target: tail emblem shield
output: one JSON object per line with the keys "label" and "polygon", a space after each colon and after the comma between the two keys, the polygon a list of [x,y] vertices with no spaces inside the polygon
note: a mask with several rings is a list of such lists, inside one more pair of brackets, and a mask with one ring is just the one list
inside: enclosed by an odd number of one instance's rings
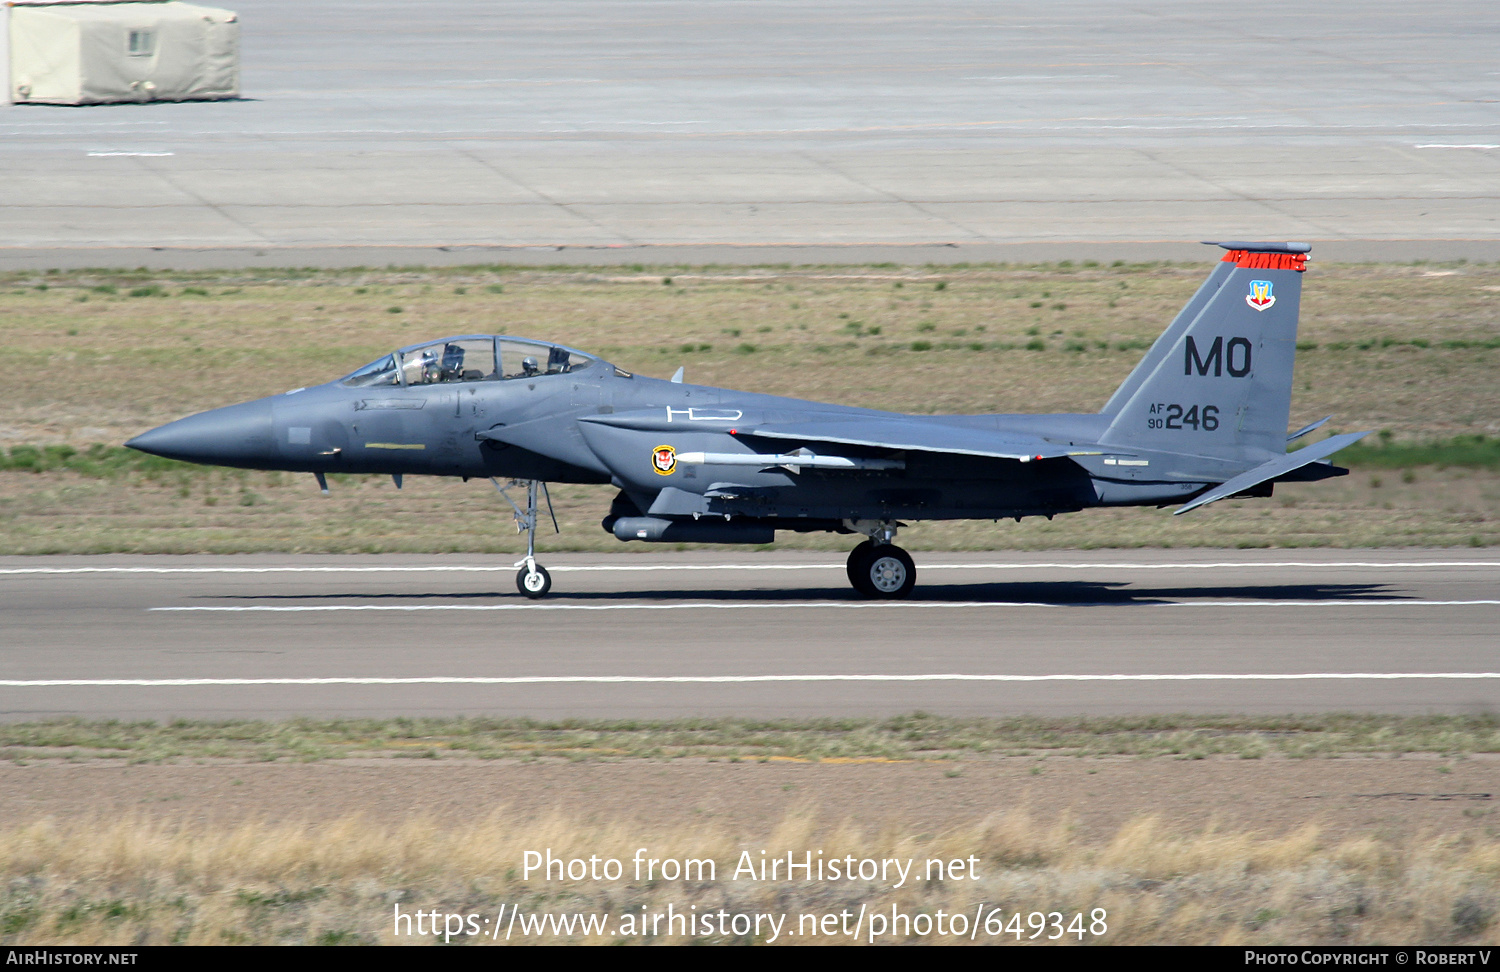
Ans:
{"label": "tail emblem shield", "polygon": [[674,446],[668,445],[661,445],[654,449],[652,458],[654,471],[660,475],[671,475],[675,469],[677,459]]}
{"label": "tail emblem shield", "polygon": [[1250,293],[1246,295],[1246,302],[1249,306],[1258,311],[1263,311],[1274,305],[1276,299],[1273,293],[1273,285],[1271,281],[1253,280],[1249,283]]}

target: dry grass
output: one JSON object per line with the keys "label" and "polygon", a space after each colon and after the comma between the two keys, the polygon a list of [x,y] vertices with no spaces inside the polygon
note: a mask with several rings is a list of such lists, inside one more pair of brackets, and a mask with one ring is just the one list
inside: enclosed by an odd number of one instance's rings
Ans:
{"label": "dry grass", "polygon": [[[310,476],[221,470],[100,480],[65,471],[42,473],[0,470],[0,554],[223,553],[270,551],[337,553],[519,553],[525,546],[510,524],[509,510],[488,483],[410,476],[399,493],[387,477],[334,477],[331,497],[321,497]],[[901,545],[914,550],[1023,550],[1159,547],[1324,547],[1489,546],[1500,544],[1500,471],[1425,467],[1407,470],[1357,470],[1352,476],[1316,483],[1279,485],[1273,499],[1224,501],[1180,518],[1158,509],[1093,509],[1048,520],[921,522],[901,532]],[[539,532],[539,549],[660,555],[660,545],[623,544],[599,527],[614,491],[605,487],[556,486],[551,489],[562,533]],[[775,549],[847,550],[853,543],[844,536],[780,532]]]}
{"label": "dry grass", "polygon": [[[0,446],[111,443],[190,412],[329,380],[396,346],[443,334],[499,331],[552,338],[602,355],[641,373],[665,376],[684,364],[690,381],[891,409],[929,412],[1090,411],[1099,407],[1202,279],[1207,265],[1112,266],[529,270],[499,267],[366,271],[270,271],[166,275],[89,272],[0,276],[0,343],[7,351],[9,385],[0,405]],[[377,477],[339,481],[330,500],[316,495],[309,477],[222,471],[100,481],[61,471],[38,474],[0,470],[0,554],[139,552],[513,552],[518,546],[487,484],[409,478],[402,494]],[[1500,432],[1500,385],[1493,378],[1500,339],[1500,266],[1317,265],[1307,276],[1293,424],[1335,413],[1340,428],[1391,429],[1396,442]],[[1280,487],[1275,501],[1226,502],[1177,520],[1156,510],[1093,510],[1049,522],[924,524],[902,536],[913,549],[1040,549],[1061,547],[1490,545],[1500,541],[1500,480],[1492,470],[1431,469]],[[544,549],[631,551],[598,528],[612,490],[565,486],[554,491],[565,534],[543,540]],[[782,535],[784,546],[845,549],[845,537]]]}
{"label": "dry grass", "polygon": [[804,720],[711,719],[541,722],[532,720],[476,717],[204,722],[174,719],[171,723],[64,720],[0,724],[0,758],[15,761],[103,759],[158,763],[222,759],[247,762],[298,761],[355,758],[619,760],[702,758],[735,761],[947,760],[974,756],[1110,756],[1202,758],[1213,756],[1314,758],[1425,753],[1453,756],[1500,752],[1500,725],[1493,716],[1340,714],[1270,717],[1179,715],[1050,718],[1026,716],[999,718],[949,717],[919,713],[894,717]]}
{"label": "dry grass", "polygon": [[[77,273],[0,276],[0,345],[7,349],[9,384],[0,408],[0,443],[114,442],[186,413],[330,380],[400,345],[447,334],[496,331],[548,338],[598,353],[629,369],[664,377],[683,363],[690,381],[904,411],[973,412],[1095,411],[1194,290],[1209,266],[1155,264],[1114,267],[784,268],[610,271],[471,268],[371,271],[276,271],[177,275]],[[1343,428],[1391,428],[1401,437],[1500,431],[1500,388],[1491,378],[1500,341],[1500,266],[1317,265],[1307,276],[1301,336],[1308,348],[1299,356],[1294,424],[1334,412]]]}
{"label": "dry grass", "polygon": [[[143,820],[49,821],[0,830],[0,941],[10,944],[390,943],[415,940],[393,934],[395,909],[494,916],[503,904],[526,913],[602,913],[611,916],[610,932],[570,938],[589,943],[685,941],[682,934],[620,935],[619,916],[667,909],[786,915],[794,929],[801,914],[879,912],[975,914],[976,909],[1066,914],[1106,909],[1108,932],[1094,940],[1111,943],[1254,944],[1493,944],[1500,896],[1500,839],[1433,835],[1397,840],[1325,840],[1311,824],[1275,839],[1208,826],[1197,833],[1166,833],[1154,818],[1138,818],[1101,843],[1080,843],[1066,819],[1042,821],[1010,809],[942,833],[916,835],[793,814],[769,834],[735,835],[705,827],[650,834],[627,821],[590,825],[556,816],[515,823],[500,811],[487,820],[453,826],[423,819],[383,828],[354,817],[319,825],[172,826]],[[742,851],[915,860],[918,873],[928,859],[978,858],[979,880],[914,880],[899,889],[876,882],[729,879]],[[522,880],[524,852],[545,848],[559,858],[615,858],[625,863],[621,880]],[[632,880],[630,860],[644,846],[655,856],[711,858],[717,865],[714,881]],[[707,942],[746,940],[715,933],[695,939]],[[512,940],[557,941],[557,935],[513,936]],[[459,937],[454,942],[480,944],[485,937]],[[980,942],[1013,941],[979,933]],[[924,940],[899,934],[885,941]]]}

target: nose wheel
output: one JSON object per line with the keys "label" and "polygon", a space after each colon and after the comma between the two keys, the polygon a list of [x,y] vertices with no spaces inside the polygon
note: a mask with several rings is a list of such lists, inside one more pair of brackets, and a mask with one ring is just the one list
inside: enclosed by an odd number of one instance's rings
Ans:
{"label": "nose wheel", "polygon": [[523,566],[517,574],[516,582],[519,592],[530,599],[539,599],[543,597],[550,591],[551,581],[550,575],[546,569],[534,563],[529,566]]}
{"label": "nose wheel", "polygon": [[874,599],[897,599],[907,597],[915,586],[916,572],[913,560],[904,549],[889,543],[876,544],[873,540],[865,540],[850,553],[846,566],[848,577],[854,589],[863,596]]}

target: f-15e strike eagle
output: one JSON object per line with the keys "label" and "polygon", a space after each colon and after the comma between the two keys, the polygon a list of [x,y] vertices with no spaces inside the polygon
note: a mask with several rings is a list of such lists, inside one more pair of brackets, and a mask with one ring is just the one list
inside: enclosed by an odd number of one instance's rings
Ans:
{"label": "f-15e strike eagle", "polygon": [[778,530],[823,531],[865,536],[848,557],[848,576],[856,591],[870,598],[901,598],[914,588],[913,558],[893,542],[903,521],[1043,517],[1099,506],[1179,506],[1179,514],[1227,497],[1270,496],[1275,482],[1318,480],[1347,473],[1326,458],[1368,433],[1336,435],[1292,453],[1286,447],[1328,420],[1287,434],[1302,276],[1310,246],[1300,243],[1222,242],[1227,254],[1097,414],[912,416],[696,385],[639,376],[569,347],[507,336],[465,335],[402,348],[336,381],[184,418],[133,438],[127,446],[164,457],[230,467],[311,472],[326,491],[326,473],[411,474],[491,478],[525,490],[524,507],[505,494],[529,540],[516,580],[524,596],[542,598],[552,582],[534,554],[540,499],[548,482],[611,484],[619,490],[602,527],[623,541],[766,544]]}

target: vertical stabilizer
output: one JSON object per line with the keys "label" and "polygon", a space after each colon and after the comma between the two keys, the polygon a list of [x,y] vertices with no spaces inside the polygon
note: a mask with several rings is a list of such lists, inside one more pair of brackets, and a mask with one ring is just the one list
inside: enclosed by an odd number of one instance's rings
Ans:
{"label": "vertical stabilizer", "polygon": [[1229,251],[1211,276],[1103,409],[1113,417],[1101,442],[1119,447],[1159,450],[1257,462],[1285,452],[1302,277],[1309,245],[1298,243],[1225,243],[1216,244]]}
{"label": "vertical stabilizer", "polygon": [[1221,261],[1167,328],[1152,345],[1143,359],[1114,393],[1101,410],[1105,414],[1113,413],[1126,404],[1142,383],[1168,353],[1197,316],[1218,291],[1235,268],[1235,263]]}

